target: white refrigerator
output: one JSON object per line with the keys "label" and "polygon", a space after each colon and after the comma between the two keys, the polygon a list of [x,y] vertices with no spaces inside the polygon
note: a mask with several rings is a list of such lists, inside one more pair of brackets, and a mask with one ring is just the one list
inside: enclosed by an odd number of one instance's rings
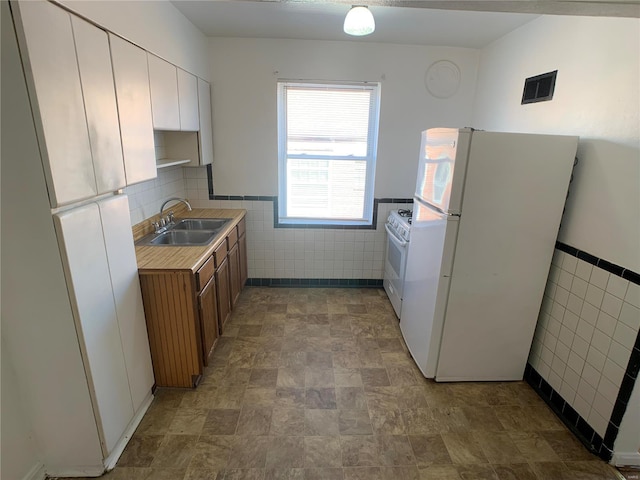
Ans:
{"label": "white refrigerator", "polygon": [[439,381],[505,381],[522,379],[537,320],[574,163],[578,137],[477,131],[469,128],[459,129],[442,128],[423,131],[420,152],[405,280],[405,291],[400,327],[408,348],[424,376]]}

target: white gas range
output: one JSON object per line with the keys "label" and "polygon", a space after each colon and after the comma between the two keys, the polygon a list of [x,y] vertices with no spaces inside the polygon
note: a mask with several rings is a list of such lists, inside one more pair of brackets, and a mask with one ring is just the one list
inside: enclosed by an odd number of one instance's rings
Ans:
{"label": "white gas range", "polygon": [[407,209],[391,210],[384,227],[387,232],[387,244],[385,260],[385,267],[383,285],[386,292],[399,319],[400,318],[402,305],[402,299],[408,247],[410,236],[412,210]]}

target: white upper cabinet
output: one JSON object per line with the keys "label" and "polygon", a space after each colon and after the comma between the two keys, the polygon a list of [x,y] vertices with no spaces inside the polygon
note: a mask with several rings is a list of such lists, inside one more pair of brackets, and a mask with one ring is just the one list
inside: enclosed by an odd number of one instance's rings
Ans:
{"label": "white upper cabinet", "polygon": [[128,185],[157,177],[155,154],[149,83],[149,74],[147,64],[147,55],[145,51],[113,34],[109,34],[111,52],[122,141],[126,178]]}
{"label": "white upper cabinet", "polygon": [[126,185],[122,148],[108,38],[106,32],[73,15],[72,23],[83,95],[91,149],[98,194],[108,193],[120,189]]}
{"label": "white upper cabinet", "polygon": [[154,55],[147,53],[149,69],[151,98],[154,129],[172,131],[199,131],[197,77]]}
{"label": "white upper cabinet", "polygon": [[180,115],[180,129],[184,131],[198,131],[200,127],[198,103],[198,86],[197,77],[179,68],[177,69],[178,87],[178,92]]}
{"label": "white upper cabinet", "polygon": [[51,206],[56,207],[95,196],[98,192],[94,170],[73,34],[70,14],[48,2],[40,1],[16,2],[11,4],[18,20],[16,26],[26,74],[48,188]]}
{"label": "white upper cabinet", "polygon": [[200,124],[199,140],[200,160],[199,164],[204,165],[211,164],[213,160],[212,118],[210,92],[210,87],[208,82],[198,78],[198,97]]}
{"label": "white upper cabinet", "polygon": [[153,121],[153,128],[159,130],[180,130],[180,113],[178,97],[178,85],[177,70],[175,66],[156,56],[151,54],[147,54],[149,68],[149,72]]}

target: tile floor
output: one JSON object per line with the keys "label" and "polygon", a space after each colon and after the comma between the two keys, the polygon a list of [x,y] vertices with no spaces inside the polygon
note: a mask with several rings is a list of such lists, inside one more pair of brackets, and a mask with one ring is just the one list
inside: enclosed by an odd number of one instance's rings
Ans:
{"label": "tile floor", "polygon": [[246,287],[197,389],[158,389],[152,405],[115,468],[106,478],[110,480],[419,480],[529,480],[598,480],[623,478],[617,471],[588,452],[525,382],[440,384],[425,380],[414,365],[401,338],[397,320],[382,289],[288,289]]}

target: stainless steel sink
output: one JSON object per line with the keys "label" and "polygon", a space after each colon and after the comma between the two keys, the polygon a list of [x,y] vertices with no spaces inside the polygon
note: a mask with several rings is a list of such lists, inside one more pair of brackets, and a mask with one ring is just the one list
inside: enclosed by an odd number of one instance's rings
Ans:
{"label": "stainless steel sink", "polygon": [[138,245],[163,246],[199,246],[206,245],[212,242],[223,228],[231,219],[225,218],[187,218],[185,219],[178,219],[175,224],[168,225],[165,232],[149,234],[135,243]]}
{"label": "stainless steel sink", "polygon": [[187,246],[191,246],[206,245],[214,239],[218,232],[219,231],[203,231],[168,230],[170,231],[155,235],[143,244],[152,245],[164,245]]}
{"label": "stainless steel sink", "polygon": [[190,218],[186,218],[177,220],[175,225],[169,229],[174,231],[179,230],[207,230],[218,231],[231,220],[229,219],[214,219],[208,218],[204,219]]}

